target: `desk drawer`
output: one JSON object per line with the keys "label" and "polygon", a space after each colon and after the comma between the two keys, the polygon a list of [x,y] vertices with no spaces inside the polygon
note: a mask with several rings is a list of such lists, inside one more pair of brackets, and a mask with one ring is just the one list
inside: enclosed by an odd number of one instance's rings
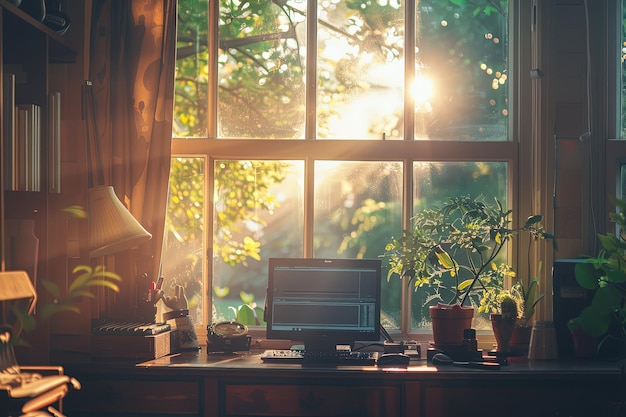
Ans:
{"label": "desk drawer", "polygon": [[254,385],[238,384],[224,384],[224,401],[223,416],[270,416],[275,417],[320,416],[391,417],[400,416],[401,404],[401,392],[398,386],[366,386],[342,385],[282,384]]}
{"label": "desk drawer", "polygon": [[120,416],[165,414],[172,415],[198,415],[200,407],[200,384],[191,381],[128,379],[95,379],[82,382],[82,389],[71,394],[67,401],[67,410],[69,415],[78,415],[84,412],[88,412],[92,415]]}

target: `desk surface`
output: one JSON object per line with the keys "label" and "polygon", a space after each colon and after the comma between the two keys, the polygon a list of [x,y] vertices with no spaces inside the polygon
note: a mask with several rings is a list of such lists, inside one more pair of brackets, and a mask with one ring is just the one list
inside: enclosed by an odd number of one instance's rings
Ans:
{"label": "desk surface", "polygon": [[490,398],[480,402],[480,415],[502,415],[501,410],[515,404],[515,410],[507,415],[515,417],[563,415],[581,417],[593,415],[614,416],[610,409],[615,407],[623,410],[624,391],[621,362],[601,362],[531,361],[524,358],[513,359],[499,369],[472,369],[449,366],[434,366],[424,360],[415,362],[406,368],[308,366],[261,362],[262,350],[233,354],[208,354],[204,348],[198,351],[176,354],[137,364],[96,363],[75,369],[84,388],[71,397],[66,405],[70,415],[80,417],[143,416],[149,414],[174,417],[194,415],[208,417],[257,416],[262,415],[303,417],[315,415],[334,417],[444,417],[467,414],[467,398]]}
{"label": "desk surface", "polygon": [[242,372],[258,371],[259,375],[268,376],[277,376],[296,373],[317,374],[332,374],[336,377],[342,374],[367,373],[380,378],[425,379],[450,378],[453,374],[457,377],[479,378],[483,376],[490,379],[501,377],[508,378],[514,376],[525,378],[561,379],[573,376],[594,379],[619,378],[624,369],[624,362],[610,361],[557,361],[529,360],[525,358],[511,358],[508,364],[496,369],[474,369],[444,365],[435,366],[425,360],[414,361],[407,367],[347,366],[322,366],[291,364],[264,363],[260,357],[263,351],[254,351],[230,354],[216,353],[207,354],[205,348],[195,352],[184,352],[137,364],[135,370],[158,373],[165,372],[181,374],[198,374],[203,373],[232,375]]}

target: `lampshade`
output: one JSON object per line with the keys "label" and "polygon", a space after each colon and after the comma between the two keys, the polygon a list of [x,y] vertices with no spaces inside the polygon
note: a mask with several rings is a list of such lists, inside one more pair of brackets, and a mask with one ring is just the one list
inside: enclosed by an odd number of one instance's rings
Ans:
{"label": "lampshade", "polygon": [[112,186],[97,186],[90,189],[88,194],[89,202],[88,212],[89,216],[89,232],[88,239],[91,258],[116,253],[136,246],[148,240],[152,237],[124,206],[115,193]]}
{"label": "lampshade", "polygon": [[0,271],[0,321],[4,326],[9,325],[13,331],[13,337],[18,337],[22,329],[22,323],[20,317],[15,314],[16,311],[31,315],[34,310],[37,298],[37,293],[31,280],[26,271]]}

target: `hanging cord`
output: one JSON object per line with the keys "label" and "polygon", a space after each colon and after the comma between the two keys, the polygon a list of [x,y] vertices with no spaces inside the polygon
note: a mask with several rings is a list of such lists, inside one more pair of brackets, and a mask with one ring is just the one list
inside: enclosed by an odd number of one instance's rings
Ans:
{"label": "hanging cord", "polygon": [[[590,38],[590,32],[589,13],[588,0],[584,0],[585,29],[586,49],[586,79],[587,119],[587,131],[583,133],[579,136],[579,141],[584,144],[588,141],[592,134],[591,123],[592,100],[591,81],[591,73]],[[594,188],[590,186],[589,191],[590,210],[593,229],[593,236],[597,236],[598,231],[595,211]],[[585,153],[588,155],[589,166],[588,167],[590,176],[593,175],[593,171],[594,165],[592,152],[594,147],[589,147],[589,151]],[[596,254],[597,246],[597,239],[593,238],[593,249],[592,253]]]}
{"label": "hanging cord", "polygon": [[87,79],[82,86],[82,116],[85,121],[86,131],[88,162],[89,188],[99,185],[104,185],[104,177],[99,144],[97,137],[95,103],[93,95],[93,82]]}
{"label": "hanging cord", "polygon": [[589,15],[588,0],[584,0],[585,29],[586,49],[586,88],[587,110],[586,120],[587,124],[587,131],[583,133],[579,136],[579,140],[583,142],[587,141],[591,135],[591,107],[592,103],[591,80],[591,66],[589,24]]}

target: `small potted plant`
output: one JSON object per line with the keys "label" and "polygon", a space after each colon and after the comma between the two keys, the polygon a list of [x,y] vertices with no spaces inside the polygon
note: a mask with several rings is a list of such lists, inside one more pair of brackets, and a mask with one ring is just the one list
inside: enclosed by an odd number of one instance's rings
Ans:
{"label": "small potted plant", "polygon": [[496,352],[500,353],[509,353],[509,342],[513,333],[518,317],[517,301],[508,293],[504,292],[499,296],[500,302],[499,313],[491,313],[490,318],[497,344]]}
{"label": "small potted plant", "polygon": [[[542,216],[538,215],[530,216],[522,227],[515,229],[509,227],[511,210],[505,210],[499,201],[487,202],[484,197],[450,197],[442,206],[420,211],[412,219],[411,230],[405,230],[400,238],[393,238],[386,246],[384,257],[389,263],[388,281],[393,276],[403,277],[413,284],[416,291],[423,288],[436,288],[432,299],[438,303],[430,307],[435,345],[461,345],[463,328],[470,328],[475,306],[483,313],[497,310],[495,294],[501,291],[505,276],[513,274],[512,268],[500,255],[507,242],[517,233],[526,232],[542,237],[550,237],[540,227]],[[449,324],[439,325],[439,318],[450,314],[462,316],[454,320],[457,324],[452,333],[441,339],[438,332],[443,328],[450,330]]]}
{"label": "small potted plant", "polygon": [[572,318],[568,324],[572,332],[581,330],[588,336],[598,339],[597,350],[598,356],[605,357],[622,358],[626,357],[626,208],[626,200],[611,198],[617,209],[617,213],[610,213],[609,217],[617,226],[616,234],[599,234],[598,236],[602,247],[597,257],[590,257],[577,264],[575,268],[575,274],[578,284],[584,288],[594,292],[590,305],[584,308],[578,317]]}
{"label": "small potted plant", "polygon": [[[510,342],[510,352],[524,355],[528,353],[532,328],[532,321],[535,311],[536,305],[545,297],[545,293],[539,293],[539,272],[532,278],[521,278],[517,273],[513,278],[513,284],[510,293],[515,299],[518,305],[518,316]],[[536,238],[529,239],[528,270],[530,270],[530,250],[532,243]],[[551,235],[544,233],[540,238],[552,238],[556,249],[556,242]],[[542,270],[542,263],[540,262],[538,267],[538,271]]]}

